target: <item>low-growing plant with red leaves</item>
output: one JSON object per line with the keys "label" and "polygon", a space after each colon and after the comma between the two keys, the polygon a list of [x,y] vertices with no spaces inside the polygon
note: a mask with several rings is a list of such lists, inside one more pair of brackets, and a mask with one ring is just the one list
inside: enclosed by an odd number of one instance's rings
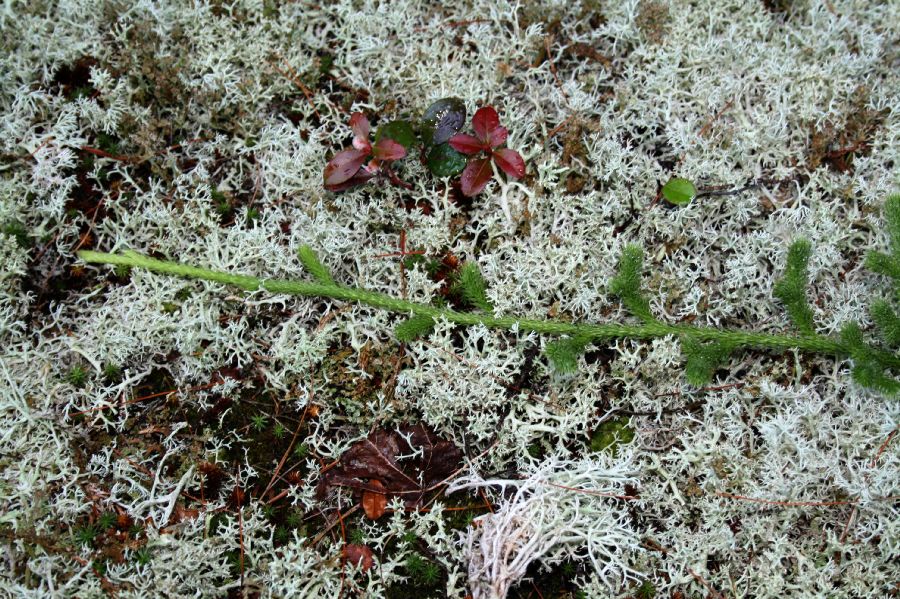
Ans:
{"label": "low-growing plant with red leaves", "polygon": [[[330,160],[324,170],[324,186],[330,191],[340,191],[366,182],[376,175],[385,174],[394,184],[402,184],[391,169],[390,163],[406,157],[406,149],[397,141],[384,137],[372,144],[369,140],[370,132],[370,124],[364,113],[356,112],[351,115],[349,124],[354,136],[352,142],[353,148],[341,151]],[[373,158],[366,164],[369,157]]]}
{"label": "low-growing plant with red leaves", "polygon": [[472,157],[461,174],[461,191],[467,196],[475,196],[481,192],[493,175],[492,161],[509,176],[518,179],[525,175],[525,162],[517,151],[499,147],[505,144],[508,134],[507,129],[500,125],[498,114],[492,106],[484,106],[473,115],[472,124],[475,136],[463,133],[457,134],[449,139],[450,146],[458,152],[471,156],[486,155],[485,157]]}
{"label": "low-growing plant with red leaves", "polygon": [[337,192],[362,184],[377,176],[385,177],[391,184],[411,188],[409,184],[401,181],[392,169],[392,163],[405,157],[416,142],[422,146],[422,163],[435,176],[445,178],[460,176],[461,193],[471,197],[481,193],[495,172],[494,163],[511,178],[521,178],[525,172],[524,160],[518,152],[504,146],[508,136],[507,128],[501,126],[497,112],[492,106],[485,106],[477,111],[472,120],[473,135],[459,132],[466,120],[465,104],[459,98],[443,98],[430,105],[416,124],[407,120],[393,121],[379,125],[374,144],[369,140],[371,127],[367,118],[360,112],[352,113],[349,124],[353,134],[352,148],[345,149],[333,156],[324,169],[324,185],[327,190]]}

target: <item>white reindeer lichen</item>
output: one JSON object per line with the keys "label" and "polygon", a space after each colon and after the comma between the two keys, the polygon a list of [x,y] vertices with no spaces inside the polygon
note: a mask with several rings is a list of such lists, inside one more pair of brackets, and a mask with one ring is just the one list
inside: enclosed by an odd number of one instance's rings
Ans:
{"label": "white reindeer lichen", "polygon": [[536,561],[548,566],[566,559],[587,559],[597,575],[611,588],[639,575],[627,565],[627,557],[638,545],[637,534],[631,529],[623,502],[628,500],[622,485],[634,481],[634,473],[624,460],[615,464],[596,457],[574,461],[554,459],[535,464],[525,479],[484,479],[473,473],[459,478],[450,485],[446,493],[467,489],[489,489],[499,487],[499,499],[492,512],[475,520],[466,532],[465,543],[469,561],[468,572],[470,587],[475,598],[504,598],[509,590],[526,576],[528,568]]}

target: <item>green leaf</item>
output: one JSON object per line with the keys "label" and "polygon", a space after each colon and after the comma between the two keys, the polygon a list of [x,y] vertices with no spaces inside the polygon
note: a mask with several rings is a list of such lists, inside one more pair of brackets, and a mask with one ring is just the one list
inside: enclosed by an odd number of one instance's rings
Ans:
{"label": "green leaf", "polygon": [[805,292],[807,281],[807,267],[809,258],[811,254],[811,245],[807,240],[801,239],[796,241],[790,246],[787,258],[787,262],[784,276],[774,285],[773,295],[784,303],[790,318],[800,332],[807,335],[814,335],[813,313],[806,301]]}
{"label": "green leaf", "polygon": [[420,124],[420,131],[423,142],[426,146],[445,143],[464,126],[466,118],[466,110],[464,102],[457,98],[443,98],[430,105],[423,114]]}
{"label": "green leaf", "polygon": [[689,204],[696,197],[697,193],[696,187],[690,180],[683,178],[672,178],[662,187],[662,195],[666,200],[675,205],[681,206]]}
{"label": "green leaf", "polygon": [[476,263],[472,262],[466,262],[461,268],[459,272],[458,286],[461,294],[466,301],[476,307],[486,312],[491,312],[493,308],[486,295],[486,283]]}
{"label": "green leaf", "polygon": [[734,348],[733,345],[723,342],[717,342],[701,343],[692,337],[684,336],[681,340],[683,354],[686,358],[685,371],[685,377],[690,384],[697,387],[701,387],[709,383],[718,368],[725,364]]}
{"label": "green leaf", "polygon": [[545,353],[554,369],[560,373],[571,373],[577,371],[578,367],[578,358],[584,351],[590,340],[585,337],[572,337],[555,340],[546,344]]}
{"label": "green leaf", "polygon": [[394,140],[403,146],[408,151],[415,143],[415,134],[412,126],[410,122],[406,120],[396,120],[384,124],[379,127],[374,138],[376,142],[383,138]]}
{"label": "green leaf", "polygon": [[429,152],[427,159],[427,166],[433,175],[440,177],[453,177],[459,175],[464,169],[467,163],[467,158],[462,154],[453,149],[449,144],[445,143],[434,146]]}
{"label": "green leaf", "polygon": [[435,327],[434,317],[426,315],[414,315],[409,318],[399,323],[395,328],[395,335],[400,342],[408,342],[427,334]]}
{"label": "green leaf", "polygon": [[609,288],[612,293],[619,296],[623,303],[631,313],[646,322],[654,321],[647,299],[642,294],[640,288],[641,273],[643,260],[643,253],[641,247],[634,245],[627,245],[623,250],[618,266],[618,273],[610,282]]}
{"label": "green leaf", "polygon": [[305,269],[320,283],[324,285],[337,285],[326,268],[320,261],[314,251],[307,245],[302,245],[298,251],[298,255]]}

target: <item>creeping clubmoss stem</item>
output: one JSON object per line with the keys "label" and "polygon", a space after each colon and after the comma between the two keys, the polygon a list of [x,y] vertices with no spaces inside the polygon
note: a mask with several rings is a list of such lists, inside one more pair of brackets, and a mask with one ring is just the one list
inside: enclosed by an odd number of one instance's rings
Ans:
{"label": "creeping clubmoss stem", "polygon": [[[83,261],[144,268],[153,271],[187,278],[207,280],[240,287],[248,291],[263,290],[270,292],[350,301],[394,312],[444,318],[455,323],[468,326],[478,324],[493,328],[510,329],[516,326],[520,329],[551,335],[565,335],[596,340],[616,338],[651,339],[669,335],[686,336],[705,342],[726,342],[731,345],[776,350],[796,349],[804,352],[843,355],[850,353],[846,345],[837,339],[816,335],[783,335],[665,323],[654,321],[641,324],[608,323],[598,324],[581,324],[513,317],[496,317],[480,313],[463,312],[395,298],[388,295],[363,289],[315,282],[274,280],[227,273],[149,257],[130,251],[121,254],[81,251],[77,253]],[[900,361],[889,353],[881,357],[894,365],[900,365]]]}

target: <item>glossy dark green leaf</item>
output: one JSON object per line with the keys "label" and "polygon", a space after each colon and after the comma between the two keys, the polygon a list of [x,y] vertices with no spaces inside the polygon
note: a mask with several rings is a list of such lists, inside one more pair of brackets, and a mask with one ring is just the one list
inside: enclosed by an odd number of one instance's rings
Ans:
{"label": "glossy dark green leaf", "polygon": [[663,197],[668,201],[673,204],[681,206],[689,204],[697,195],[697,190],[693,183],[689,180],[682,178],[672,178],[663,186],[662,193]]}
{"label": "glossy dark green leaf", "polygon": [[405,120],[396,120],[384,124],[379,127],[376,133],[375,138],[376,143],[383,138],[391,139],[399,143],[408,151],[415,143],[415,135],[411,123]]}
{"label": "glossy dark green leaf", "polygon": [[432,148],[428,155],[427,162],[428,169],[437,177],[452,177],[460,174],[466,166],[467,162],[467,157],[455,150],[446,143],[442,143]]}
{"label": "glossy dark green leaf", "polygon": [[445,143],[464,126],[466,118],[466,110],[464,102],[457,98],[443,98],[430,105],[423,114],[420,127],[423,142],[426,146]]}

